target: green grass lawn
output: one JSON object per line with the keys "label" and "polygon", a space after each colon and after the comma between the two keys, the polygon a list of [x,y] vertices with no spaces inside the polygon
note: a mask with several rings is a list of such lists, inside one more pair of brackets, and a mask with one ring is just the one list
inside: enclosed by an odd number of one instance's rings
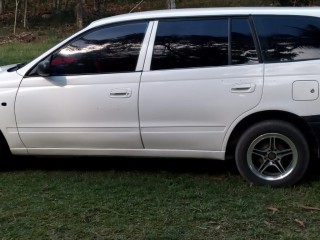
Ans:
{"label": "green grass lawn", "polygon": [[0,172],[0,223],[1,239],[319,239],[320,231],[320,183],[317,172],[310,173],[301,184],[291,188],[275,188],[253,186],[245,181],[236,173],[232,173],[230,165],[217,161],[177,159],[128,159],[124,158],[66,159],[33,159],[19,158],[5,171]]}
{"label": "green grass lawn", "polygon": [[[23,29],[19,29],[18,34],[16,37],[13,36],[10,28],[6,27],[0,28],[0,66],[11,64],[27,62],[34,59],[70,35],[72,35],[75,30],[71,28],[65,28],[63,25],[61,28],[53,29],[51,28],[43,30],[44,29],[30,29],[28,33],[23,33]],[[31,37],[29,38],[21,38],[21,41],[17,41],[18,37],[23,35]],[[28,40],[32,42],[22,42]]]}
{"label": "green grass lawn", "polygon": [[0,66],[11,64],[20,63],[28,61],[30,61],[38,56],[42,53],[54,46],[57,42],[55,41],[48,41],[50,42],[42,43],[23,43],[17,42],[0,45]]}

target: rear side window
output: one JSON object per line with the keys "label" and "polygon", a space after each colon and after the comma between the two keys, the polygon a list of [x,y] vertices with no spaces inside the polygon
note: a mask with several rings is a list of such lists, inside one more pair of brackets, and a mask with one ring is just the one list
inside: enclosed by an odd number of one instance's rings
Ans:
{"label": "rear side window", "polygon": [[143,22],[137,22],[111,26],[99,29],[84,35],[75,41],[69,44],[52,57],[51,62],[52,75],[63,75],[86,74],[109,73],[115,73],[135,71],[142,43],[148,23]]}
{"label": "rear side window", "polygon": [[154,47],[151,66],[151,70],[173,69],[186,68],[206,67],[223,66],[233,64],[251,64],[259,62],[249,22],[246,18],[218,18],[213,19],[193,19],[163,20],[159,21]]}
{"label": "rear side window", "polygon": [[203,19],[201,20],[184,20],[160,21],[158,25],[157,33],[155,41],[151,68],[152,70],[195,67],[216,66],[228,65],[228,19]]}
{"label": "rear side window", "polygon": [[248,19],[240,18],[236,18],[231,20],[231,64],[253,64],[259,62],[258,55],[256,50],[250,26]]}
{"label": "rear side window", "polygon": [[269,62],[278,62],[295,61],[313,59],[320,59],[320,19],[315,17],[295,16],[255,16],[254,21],[263,53],[264,61]]}

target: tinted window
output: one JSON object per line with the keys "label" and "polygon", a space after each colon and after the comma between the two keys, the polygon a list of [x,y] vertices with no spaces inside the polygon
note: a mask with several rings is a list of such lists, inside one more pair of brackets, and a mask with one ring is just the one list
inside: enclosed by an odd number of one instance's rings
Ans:
{"label": "tinted window", "polygon": [[232,64],[248,64],[257,63],[259,62],[257,52],[255,48],[255,46],[249,22],[247,19],[232,19],[231,32],[231,58]]}
{"label": "tinted window", "polygon": [[320,58],[320,19],[312,17],[292,16],[256,16],[254,19],[261,46],[262,47],[265,61],[269,62],[288,61],[293,61]]}
{"label": "tinted window", "polygon": [[51,61],[52,75],[84,74],[106,73],[117,72],[122,72],[135,71],[137,61],[147,25],[147,23],[128,23],[130,24],[119,25],[108,27],[94,31],[81,37],[67,46],[63,48],[55,55],[53,57]]}
{"label": "tinted window", "polygon": [[199,67],[228,65],[228,19],[203,19],[201,20],[187,20],[165,21],[159,21],[155,42],[151,66],[151,70],[180,68]]}

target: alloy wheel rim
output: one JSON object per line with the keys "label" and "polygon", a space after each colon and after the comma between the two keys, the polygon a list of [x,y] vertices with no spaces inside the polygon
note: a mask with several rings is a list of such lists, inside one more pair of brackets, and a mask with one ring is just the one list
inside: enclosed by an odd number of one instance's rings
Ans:
{"label": "alloy wheel rim", "polygon": [[248,149],[247,154],[247,162],[250,169],[255,175],[261,179],[271,181],[280,180],[285,178],[294,170],[297,165],[298,161],[298,151],[295,145],[289,138],[284,135],[277,133],[268,133],[259,136],[251,143]]}

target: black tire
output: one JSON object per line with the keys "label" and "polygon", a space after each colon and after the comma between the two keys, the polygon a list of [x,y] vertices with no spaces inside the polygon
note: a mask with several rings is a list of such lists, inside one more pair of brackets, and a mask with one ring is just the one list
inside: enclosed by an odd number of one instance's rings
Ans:
{"label": "black tire", "polygon": [[302,133],[293,125],[287,122],[279,120],[267,120],[254,125],[244,132],[236,146],[235,155],[236,163],[239,171],[244,178],[253,183],[261,185],[280,186],[289,186],[294,184],[302,178],[308,167],[310,155],[308,145],[306,140]]}

